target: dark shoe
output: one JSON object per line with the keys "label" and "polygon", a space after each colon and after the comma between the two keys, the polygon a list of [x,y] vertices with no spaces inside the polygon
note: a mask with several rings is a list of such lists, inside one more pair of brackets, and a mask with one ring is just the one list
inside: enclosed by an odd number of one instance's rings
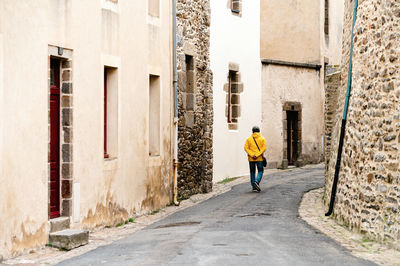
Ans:
{"label": "dark shoe", "polygon": [[258,193],[259,191],[256,189],[254,188],[253,187],[252,192],[254,192]]}
{"label": "dark shoe", "polygon": [[256,181],[254,184],[254,186],[259,193],[261,190],[259,185]]}

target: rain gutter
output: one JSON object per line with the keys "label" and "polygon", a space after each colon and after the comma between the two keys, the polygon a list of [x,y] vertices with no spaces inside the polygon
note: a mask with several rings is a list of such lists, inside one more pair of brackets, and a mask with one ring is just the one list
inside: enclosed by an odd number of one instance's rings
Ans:
{"label": "rain gutter", "polygon": [[173,163],[173,201],[176,206],[180,205],[179,204],[178,199],[177,171],[178,165],[178,95],[177,80],[178,82],[177,73],[177,39],[176,35],[177,33],[176,29],[177,24],[176,15],[176,0],[173,0],[173,77],[174,99],[174,117],[173,121],[174,127],[174,149],[173,154],[174,152]]}

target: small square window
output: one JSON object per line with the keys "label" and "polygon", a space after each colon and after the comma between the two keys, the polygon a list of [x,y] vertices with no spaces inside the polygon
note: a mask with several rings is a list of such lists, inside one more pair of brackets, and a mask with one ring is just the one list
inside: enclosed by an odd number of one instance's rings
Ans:
{"label": "small square window", "polygon": [[160,17],[160,0],[148,0],[148,15],[149,15],[153,17]]}
{"label": "small square window", "polygon": [[160,110],[160,76],[154,75],[150,75],[149,78],[149,137],[149,156],[160,156],[160,117],[161,115]]}
{"label": "small square window", "polygon": [[233,13],[237,13],[240,14],[241,12],[241,0],[232,0],[231,10]]}
{"label": "small square window", "polygon": [[104,158],[117,158],[118,136],[118,69],[111,67],[104,67],[104,106]]}

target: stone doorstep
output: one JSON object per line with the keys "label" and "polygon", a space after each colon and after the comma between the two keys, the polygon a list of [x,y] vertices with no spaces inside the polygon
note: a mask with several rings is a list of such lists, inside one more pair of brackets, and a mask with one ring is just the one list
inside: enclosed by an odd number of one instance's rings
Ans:
{"label": "stone doorstep", "polygon": [[60,217],[52,219],[49,220],[50,226],[50,233],[51,233],[64,230],[70,228],[70,218],[68,217]]}
{"label": "stone doorstep", "polygon": [[54,247],[61,248],[67,250],[69,250],[88,244],[89,235],[89,231],[85,230],[81,230],[65,229],[67,230],[57,231],[59,232],[50,233],[49,238],[49,244]]}

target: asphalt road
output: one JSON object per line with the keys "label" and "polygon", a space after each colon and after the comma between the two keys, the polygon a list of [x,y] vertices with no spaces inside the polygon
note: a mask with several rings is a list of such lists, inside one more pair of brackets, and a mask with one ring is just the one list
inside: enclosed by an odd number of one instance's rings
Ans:
{"label": "asphalt road", "polygon": [[354,257],[344,248],[308,225],[298,217],[298,208],[302,195],[307,191],[323,186],[323,167],[318,168],[296,169],[290,171],[282,172],[265,177],[261,185],[262,193],[252,193],[248,183],[235,186],[231,191],[208,200],[195,206],[176,213],[146,228],[110,245],[100,247],[83,255],[60,263],[60,265],[376,265],[370,262]]}

